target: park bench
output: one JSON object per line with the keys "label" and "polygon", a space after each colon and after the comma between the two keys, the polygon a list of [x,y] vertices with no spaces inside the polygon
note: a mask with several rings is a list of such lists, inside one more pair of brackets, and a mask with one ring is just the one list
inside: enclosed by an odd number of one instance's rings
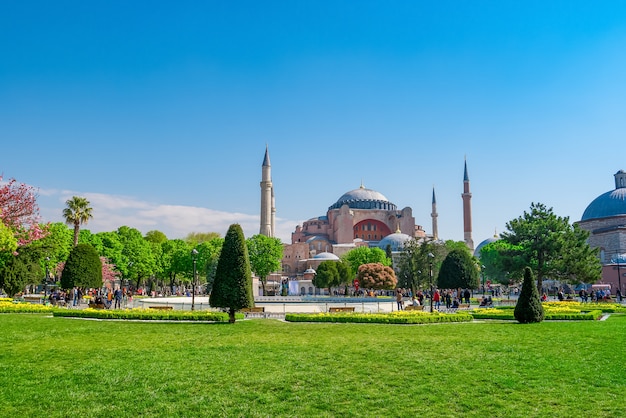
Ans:
{"label": "park bench", "polygon": [[105,309],[105,305],[102,303],[96,303],[90,302],[88,306],[93,309]]}
{"label": "park bench", "polygon": [[162,305],[158,306],[149,306],[149,309],[162,310],[171,310],[174,308],[171,306],[165,306]]}
{"label": "park bench", "polygon": [[354,312],[355,308],[353,307],[330,307],[329,309],[329,313],[350,312]]}
{"label": "park bench", "polygon": [[246,313],[261,313],[265,312],[265,308],[263,307],[251,307],[249,308],[243,308],[242,307],[241,312]]}
{"label": "park bench", "polygon": [[38,304],[42,303],[42,297],[37,295],[32,296],[26,295],[24,295],[23,298],[25,302],[33,303],[37,303]]}
{"label": "park bench", "polygon": [[513,299],[503,299],[501,300],[500,301],[500,305],[515,305],[517,302],[517,300]]}
{"label": "park bench", "polygon": [[416,305],[409,305],[405,307],[404,310],[409,311],[423,311],[424,309],[424,305],[414,306]]}
{"label": "park bench", "polygon": [[466,310],[470,308],[470,304],[459,304],[458,309],[464,309]]}

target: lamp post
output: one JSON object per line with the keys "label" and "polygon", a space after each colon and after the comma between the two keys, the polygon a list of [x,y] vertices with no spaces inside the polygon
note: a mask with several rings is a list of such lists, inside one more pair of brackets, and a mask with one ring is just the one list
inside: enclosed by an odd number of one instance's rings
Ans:
{"label": "lamp post", "polygon": [[192,289],[192,300],[191,311],[195,310],[195,292],[196,272],[196,261],[198,252],[195,248],[191,251],[193,267]]}
{"label": "lamp post", "polygon": [[47,257],[45,259],[45,269],[44,288],[44,298],[43,303],[44,305],[46,300],[47,294],[47,285],[49,277],[48,262],[50,259],[51,258]]}
{"label": "lamp post", "polygon": [[430,290],[430,311],[432,314],[433,310],[433,300],[434,296],[433,281],[433,260],[434,256],[432,253],[428,253],[429,263],[429,270]]}
{"label": "lamp post", "polygon": [[485,289],[485,276],[484,272],[485,266],[483,265],[481,265],[482,284],[482,292],[484,297]]}

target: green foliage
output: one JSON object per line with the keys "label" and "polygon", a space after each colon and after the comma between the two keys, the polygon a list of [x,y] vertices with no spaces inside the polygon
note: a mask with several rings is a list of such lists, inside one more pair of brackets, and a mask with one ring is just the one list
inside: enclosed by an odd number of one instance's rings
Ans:
{"label": "green foliage", "polygon": [[532,203],[530,212],[526,212],[518,218],[510,221],[505,225],[508,231],[501,234],[503,241],[513,246],[501,253],[502,263],[507,270],[519,277],[520,268],[528,266],[537,274],[537,287],[541,290],[543,278],[548,278],[564,281],[593,283],[601,278],[601,266],[598,256],[598,249],[592,249],[587,242],[588,233],[575,225],[570,225],[568,217],[559,217],[554,214],[552,208],[548,209],[545,205]]}
{"label": "green foliage", "polygon": [[329,292],[332,287],[338,285],[340,281],[340,277],[339,272],[337,266],[339,262],[328,260],[321,262],[317,268],[316,273],[312,281],[313,285],[318,288],[328,288]]}
{"label": "green foliage", "polygon": [[511,269],[514,273],[511,275],[507,274],[507,268],[504,263],[503,255],[508,253],[512,254],[522,249],[521,247],[511,245],[503,240],[499,240],[488,244],[483,247],[480,252],[480,264],[484,266],[481,272],[485,276],[485,280],[489,280],[494,283],[498,283],[508,285],[512,278],[519,279],[519,277],[514,277],[515,273],[523,270],[524,261],[519,258],[509,260],[509,266],[514,265]]}
{"label": "green foliage", "polygon": [[543,321],[544,317],[544,311],[539,296],[537,288],[534,282],[532,271],[529,267],[526,267],[524,271],[524,280],[519,298],[514,310],[514,316],[517,321],[521,323],[534,323]]}
{"label": "green foliage", "polygon": [[[138,284],[147,277],[158,274],[156,258],[152,250],[151,243],[144,239],[143,236],[139,230],[127,226],[123,226],[117,229],[118,238],[122,247],[122,251],[119,262],[112,261],[121,269],[128,268],[125,277],[136,279]],[[188,259],[191,256],[187,255]]]}
{"label": "green foliage", "polygon": [[391,267],[383,265],[379,263],[368,263],[362,265],[359,267],[357,277],[362,287],[366,289],[394,289],[397,284],[397,280],[395,276],[395,273]]}
{"label": "green foliage", "polygon": [[151,230],[146,233],[144,237],[147,241],[152,243],[161,245],[162,244],[167,241],[167,237],[163,232],[156,230]]}
{"label": "green foliage", "polygon": [[218,236],[206,241],[197,244],[196,248],[199,252],[198,257],[198,275],[205,278],[204,281],[206,284],[207,293],[211,292],[215,277],[218,262],[224,241],[224,239]]}
{"label": "green foliage", "polygon": [[216,271],[216,275],[209,301],[211,306],[225,308],[229,309],[229,322],[235,323],[235,312],[243,308],[254,307],[254,300],[252,290],[252,282],[250,265],[247,248],[241,226],[238,224],[232,224],[228,229],[218,263]]}
{"label": "green foliage", "polygon": [[382,249],[375,247],[372,248],[363,246],[362,247],[358,247],[344,254],[344,255],[340,258],[350,264],[351,271],[356,272],[361,265],[369,263],[379,263],[388,266],[392,265],[391,259],[387,257],[386,253]]}
{"label": "green foliage", "polygon": [[[405,243],[398,265],[398,287],[412,289],[414,294],[420,289],[430,286],[430,269],[432,265],[433,280],[438,276],[439,266],[449,251],[449,245],[453,245],[453,241],[448,242],[444,245],[431,239],[412,239]],[[434,257],[429,257],[430,253]]]}
{"label": "green foliage", "polygon": [[281,268],[281,262],[283,254],[283,246],[280,239],[266,236],[261,234],[257,234],[247,239],[246,241],[250,262],[251,268],[259,278],[263,285],[264,291],[266,295],[265,285],[267,276],[272,272],[277,271]]}
{"label": "green foliage", "polygon": [[70,289],[74,287],[93,288],[99,288],[103,285],[102,276],[102,264],[98,254],[92,245],[86,244],[78,244],[71,251],[62,273],[61,280],[61,287],[64,289]]}
{"label": "green foliage", "polygon": [[458,249],[454,249],[447,255],[442,264],[439,273],[437,281],[438,286],[445,289],[462,288],[474,289],[478,287],[479,279],[479,272],[477,267],[475,258],[466,250]]}
{"label": "green foliage", "polygon": [[0,221],[0,251],[12,252],[16,250],[18,246],[17,241],[12,230],[6,226]]}
{"label": "green foliage", "polygon": [[0,264],[0,288],[3,288],[6,293],[11,296],[23,291],[26,285],[33,284],[40,284],[45,275],[41,265],[44,259],[43,250],[39,245],[36,245],[37,241],[33,242],[19,249],[19,253],[16,255],[4,252],[2,256],[3,261]]}

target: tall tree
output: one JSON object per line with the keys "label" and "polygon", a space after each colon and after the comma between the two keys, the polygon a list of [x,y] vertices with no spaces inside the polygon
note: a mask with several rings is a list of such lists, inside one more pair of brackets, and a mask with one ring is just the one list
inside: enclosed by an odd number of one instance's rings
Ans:
{"label": "tall tree", "polygon": [[529,211],[516,219],[509,221],[506,225],[507,231],[501,234],[501,239],[515,247],[501,254],[504,265],[512,271],[522,264],[532,269],[536,274],[538,291],[541,292],[543,278],[549,278],[574,282],[595,282],[601,278],[601,266],[598,255],[598,249],[591,249],[587,243],[588,233],[575,225],[570,225],[568,217],[560,217],[554,214],[553,210],[540,203],[532,203]]}
{"label": "tall tree", "polygon": [[258,276],[263,286],[263,291],[266,295],[266,286],[267,276],[272,272],[279,270],[281,266],[281,261],[283,254],[283,246],[280,239],[266,236],[261,234],[257,234],[247,239],[246,242],[252,271]]}
{"label": "tall tree", "polygon": [[363,288],[376,289],[394,289],[398,283],[394,272],[391,267],[382,265],[381,263],[368,263],[360,266],[358,272],[357,276]]}
{"label": "tall tree", "polygon": [[[422,289],[430,285],[430,268],[432,264],[432,280],[434,281],[438,274],[439,266],[449,251],[447,243],[443,245],[438,241],[430,239],[411,239],[405,243],[404,248],[399,258],[397,277],[398,281],[398,286],[402,288],[410,288],[415,295],[419,289]],[[429,257],[430,253],[434,257]]]}
{"label": "tall tree", "polygon": [[468,251],[461,249],[453,249],[446,257],[442,263],[438,276],[437,281],[439,287],[448,289],[457,288],[467,288],[474,289],[478,287],[479,278],[478,267],[474,258]]}
{"label": "tall tree", "polygon": [[213,284],[215,279],[215,275],[218,262],[224,242],[224,239],[218,236],[198,244],[196,247],[199,253],[198,256],[198,264],[200,268],[198,273],[201,277],[205,277],[204,281],[206,284],[206,293],[211,293]]}
{"label": "tall tree", "polygon": [[24,291],[26,285],[41,283],[44,276],[43,262],[45,258],[43,250],[40,246],[34,246],[34,242],[20,248],[19,254],[8,254],[3,263],[0,263],[0,288],[3,288],[8,295],[13,296],[17,293]]}
{"label": "tall tree", "polygon": [[74,246],[78,245],[79,233],[81,224],[86,223],[93,217],[92,212],[92,208],[89,206],[90,202],[84,197],[73,196],[72,198],[67,200],[66,203],[67,207],[63,211],[63,216],[67,224],[74,226]]}
{"label": "tall tree", "polygon": [[224,243],[217,266],[215,280],[209,301],[211,306],[228,309],[229,315],[229,323],[235,323],[235,312],[243,308],[254,307],[254,300],[252,290],[252,283],[250,263],[247,249],[242,228],[239,224],[231,224],[225,237]]}
{"label": "tall tree", "polygon": [[79,244],[73,248],[63,269],[61,277],[61,287],[64,289],[70,289],[74,287],[94,288],[98,288],[102,286],[103,280],[102,262],[94,247],[88,244]]}
{"label": "tall tree", "polygon": [[163,232],[156,230],[151,230],[146,233],[144,238],[149,242],[151,242],[157,244],[161,244],[167,241],[167,237]]}
{"label": "tall tree", "polygon": [[191,232],[186,236],[184,240],[193,246],[194,246],[203,242],[211,241],[211,240],[216,238],[220,238],[220,234],[216,232],[208,232],[204,233],[200,232]]}

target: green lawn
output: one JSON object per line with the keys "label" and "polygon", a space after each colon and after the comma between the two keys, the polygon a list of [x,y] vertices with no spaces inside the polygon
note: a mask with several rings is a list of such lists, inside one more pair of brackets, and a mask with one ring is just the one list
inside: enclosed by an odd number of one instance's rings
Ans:
{"label": "green lawn", "polygon": [[49,317],[41,314],[0,314],[0,415],[13,417],[34,416],[126,417],[175,416],[273,417],[277,416],[466,417],[613,417],[626,416],[626,316],[612,316],[607,321],[549,322],[531,325],[489,322],[424,325],[395,325],[286,323],[273,320],[251,320],[228,324],[99,321]]}

